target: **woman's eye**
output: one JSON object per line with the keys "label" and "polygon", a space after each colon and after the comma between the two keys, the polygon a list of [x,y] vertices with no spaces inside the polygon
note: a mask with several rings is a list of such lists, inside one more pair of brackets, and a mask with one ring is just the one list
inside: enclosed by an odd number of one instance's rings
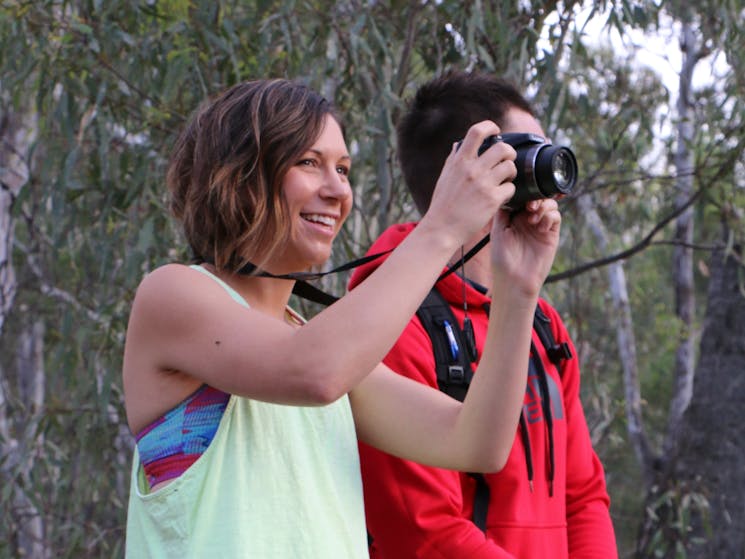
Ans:
{"label": "woman's eye", "polygon": [[317,162],[313,159],[303,159],[298,162],[298,165],[303,166],[315,166]]}
{"label": "woman's eye", "polygon": [[337,172],[342,175],[344,176],[348,176],[350,171],[350,170],[348,167],[344,166],[338,166],[337,168]]}

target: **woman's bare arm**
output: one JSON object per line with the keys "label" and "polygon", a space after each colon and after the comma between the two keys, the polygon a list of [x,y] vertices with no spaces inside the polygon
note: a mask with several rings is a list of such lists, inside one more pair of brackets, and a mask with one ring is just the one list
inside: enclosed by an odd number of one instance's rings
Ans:
{"label": "woman's bare arm", "polygon": [[279,403],[312,405],[331,402],[349,391],[376,365],[395,341],[455,249],[488,221],[515,190],[510,181],[514,174],[514,149],[502,143],[479,157],[475,153],[485,137],[499,130],[493,123],[485,122],[472,127],[459,150],[451,154],[443,170],[429,211],[411,234],[366,281],[302,327],[294,328],[261,312],[238,305],[215,281],[185,266],[169,265],[150,273],[141,284],[136,295],[128,329],[124,366],[125,386],[142,393],[160,387],[171,401],[174,391],[182,396],[197,383],[206,383],[227,392]]}

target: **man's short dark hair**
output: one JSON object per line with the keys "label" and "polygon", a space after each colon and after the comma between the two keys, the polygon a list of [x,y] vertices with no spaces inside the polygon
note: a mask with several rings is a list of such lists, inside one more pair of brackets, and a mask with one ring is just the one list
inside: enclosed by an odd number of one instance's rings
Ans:
{"label": "man's short dark hair", "polygon": [[398,155],[406,184],[419,211],[425,213],[429,205],[435,185],[446,159],[452,148],[453,143],[463,138],[471,125],[484,120],[491,120],[502,126],[505,115],[510,108],[518,108],[534,116],[531,105],[513,84],[486,73],[471,73],[463,71],[451,71],[421,86],[415,95],[397,128]]}

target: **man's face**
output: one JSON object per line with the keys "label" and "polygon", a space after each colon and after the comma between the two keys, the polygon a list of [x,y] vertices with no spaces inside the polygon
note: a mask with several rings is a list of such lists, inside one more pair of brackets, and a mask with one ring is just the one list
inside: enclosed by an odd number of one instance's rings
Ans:
{"label": "man's face", "polygon": [[501,133],[532,133],[540,136],[546,138],[545,134],[541,126],[533,116],[526,112],[518,108],[513,107],[508,110],[500,126]]}

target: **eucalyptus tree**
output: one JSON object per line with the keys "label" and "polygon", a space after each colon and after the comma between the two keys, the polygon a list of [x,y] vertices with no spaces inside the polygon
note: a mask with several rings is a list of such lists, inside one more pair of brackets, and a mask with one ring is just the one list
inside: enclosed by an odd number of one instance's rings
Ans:
{"label": "eucalyptus tree", "polygon": [[[685,47],[684,60],[694,62],[703,54],[716,53],[723,58],[728,69],[723,75],[711,75],[711,81],[699,91],[685,94],[692,122],[688,134],[680,133],[678,155],[692,170],[690,179],[701,199],[694,209],[696,236],[680,239],[686,248],[716,247],[710,256],[699,258],[699,272],[708,283],[706,310],[701,330],[697,365],[685,393],[687,404],[672,409],[670,426],[668,430],[667,454],[659,470],[655,485],[650,488],[639,546],[639,557],[726,557],[742,555],[745,548],[741,527],[744,521],[742,502],[745,498],[745,482],[740,465],[743,458],[741,446],[731,442],[742,438],[742,386],[745,363],[741,318],[745,305],[743,245],[745,241],[743,159],[745,144],[742,127],[745,116],[745,86],[741,51],[745,44],[745,29],[742,24],[745,8],[743,2],[708,2],[693,14],[685,4],[671,3],[672,12],[681,22],[681,45]],[[687,77],[684,63],[681,82]]]}

